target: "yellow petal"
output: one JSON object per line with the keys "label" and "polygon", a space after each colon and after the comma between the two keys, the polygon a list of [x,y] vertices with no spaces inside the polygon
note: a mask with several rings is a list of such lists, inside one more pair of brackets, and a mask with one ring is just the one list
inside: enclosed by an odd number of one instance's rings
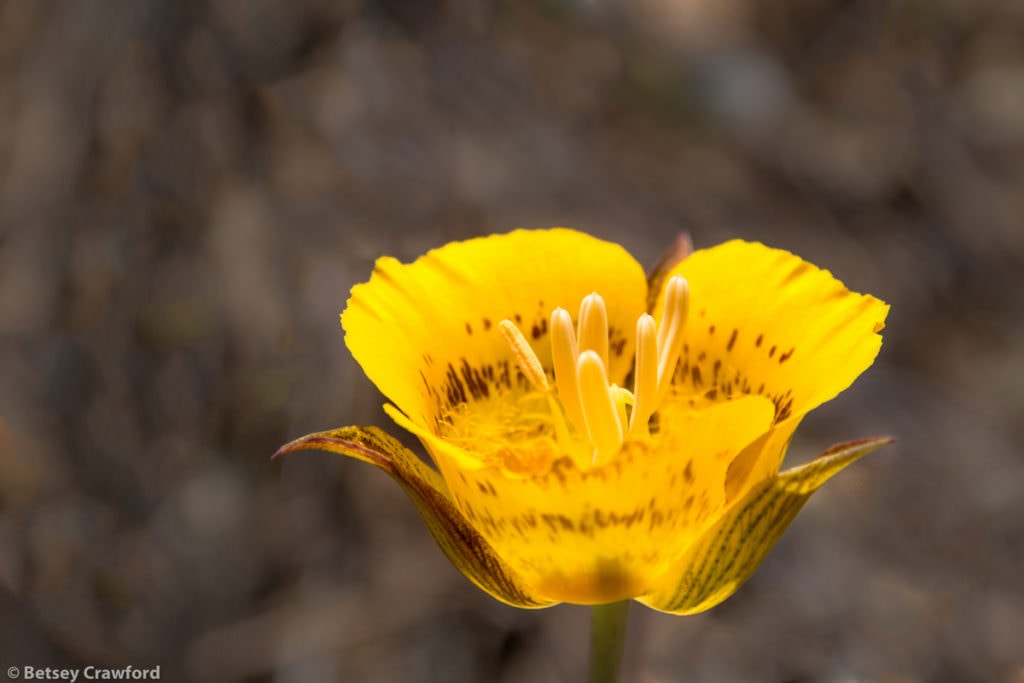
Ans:
{"label": "yellow petal", "polygon": [[[675,376],[674,388],[677,392],[709,395],[761,394],[771,399],[776,407],[776,423],[800,416],[846,389],[873,361],[881,345],[881,331],[889,306],[872,296],[853,293],[829,273],[785,251],[737,240],[695,252],[670,272],[687,278],[691,293],[691,308],[686,333],[687,342]],[[755,481],[778,470],[784,449],[774,449],[771,456],[753,466]],[[658,317],[662,303],[660,298],[654,314]]]}
{"label": "yellow petal", "polygon": [[[774,407],[763,397],[748,396],[691,410],[679,402],[668,405],[656,439],[628,439],[611,461],[585,470],[576,466],[571,458],[544,452],[553,442],[541,440],[511,444],[505,463],[521,461],[526,474],[517,477],[505,467],[463,467],[464,457],[454,445],[414,425],[393,408],[386,408],[394,420],[420,437],[440,469],[458,508],[513,570],[547,599],[582,604],[598,604],[634,597],[649,590],[652,579],[661,576],[716,518],[725,503],[725,472],[738,451],[769,428]],[[535,474],[529,464],[533,458],[554,464]]]}
{"label": "yellow petal", "polygon": [[641,266],[621,247],[569,229],[531,230],[525,230],[449,244],[405,265],[390,257],[379,258],[369,282],[354,287],[342,320],[348,347],[370,379],[409,418],[433,431],[442,412],[462,403],[475,401],[512,387],[528,388],[497,325],[502,319],[510,319],[519,327],[550,374],[551,362],[548,321],[554,307],[576,310],[583,297],[597,290],[605,297],[611,331],[610,380],[623,384],[632,359],[633,326],[645,307],[646,283]]}
{"label": "yellow petal", "polygon": [[746,492],[747,487],[777,474],[779,465],[783,460],[791,439],[803,416],[794,416],[773,425],[771,429],[741,451],[730,464],[726,480],[726,496],[729,503]]}
{"label": "yellow petal", "polygon": [[661,579],[657,588],[638,600],[656,610],[678,614],[693,614],[709,609],[732,595],[751,575],[775,544],[811,494],[835,474],[864,455],[892,441],[890,436],[856,441],[834,446],[813,461],[770,478],[753,487],[740,499],[709,529]]}
{"label": "yellow petal", "polygon": [[478,533],[453,504],[444,482],[439,475],[393,438],[375,427],[346,427],[341,429],[311,434],[297,439],[282,447],[274,457],[302,450],[320,450],[348,456],[373,464],[386,472],[401,485],[418,509],[432,536],[453,565],[476,585],[499,601],[521,608],[536,608],[550,606],[553,602],[539,597],[494,551],[490,544]]}

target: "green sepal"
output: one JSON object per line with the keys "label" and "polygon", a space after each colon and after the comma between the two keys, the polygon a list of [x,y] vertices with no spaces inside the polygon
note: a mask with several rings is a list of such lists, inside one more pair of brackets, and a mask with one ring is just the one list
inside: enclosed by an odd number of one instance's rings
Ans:
{"label": "green sepal", "polygon": [[781,473],[754,486],[709,528],[666,575],[656,588],[637,600],[656,610],[676,614],[694,614],[707,610],[728,598],[751,576],[813,493],[835,474],[868,453],[895,440],[891,437],[879,437],[859,440],[833,446],[812,461]]}
{"label": "green sepal", "polygon": [[301,450],[318,450],[352,457],[374,465],[389,474],[405,491],[417,508],[435,541],[454,566],[482,590],[501,602],[520,608],[542,608],[556,603],[536,595],[494,551],[492,547],[475,529],[454,504],[442,477],[394,438],[376,427],[344,427],[338,429],[306,435],[283,446],[274,454],[274,458]]}

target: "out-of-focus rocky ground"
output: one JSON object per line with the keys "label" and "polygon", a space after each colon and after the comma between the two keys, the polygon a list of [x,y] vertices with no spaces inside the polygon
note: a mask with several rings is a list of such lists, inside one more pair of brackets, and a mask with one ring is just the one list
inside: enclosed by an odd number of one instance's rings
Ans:
{"label": "out-of-focus rocky ground", "polygon": [[446,241],[523,226],[570,225],[619,242],[650,264],[681,229],[705,246],[737,235],[790,249],[893,304],[881,359],[852,389],[810,416],[790,452],[799,461],[838,441],[887,432],[903,439],[839,476],[813,500],[757,574],[733,599],[704,615],[679,619],[636,608],[628,666],[634,682],[1022,682],[1024,673],[1024,4],[1013,0],[701,2],[693,0],[400,1],[70,0],[0,3],[0,665],[6,666],[161,666],[164,681],[493,681],[570,682],[583,676],[587,613],[575,606],[530,613],[500,606],[472,586],[442,558],[398,487],[368,466],[312,453],[269,463],[276,446],[303,433],[345,424],[385,422],[379,397],[344,349],[337,318],[349,290],[384,252],[407,260]]}

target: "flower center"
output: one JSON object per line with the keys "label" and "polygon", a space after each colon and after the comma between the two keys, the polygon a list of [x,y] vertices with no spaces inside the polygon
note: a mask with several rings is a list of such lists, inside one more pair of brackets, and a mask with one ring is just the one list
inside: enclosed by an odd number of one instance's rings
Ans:
{"label": "flower center", "polygon": [[595,292],[582,299],[576,326],[566,309],[557,308],[551,313],[550,326],[554,382],[552,386],[539,359],[518,327],[510,319],[501,321],[499,329],[512,350],[520,369],[535,388],[546,394],[556,421],[557,438],[565,443],[571,440],[570,428],[587,439],[590,462],[579,464],[590,466],[606,461],[618,451],[627,436],[648,436],[648,424],[667,392],[683,345],[683,336],[689,303],[689,288],[685,279],[677,274],[666,284],[664,314],[659,322],[646,312],[636,322],[636,349],[632,391],[608,382],[609,335],[607,311],[603,298]]}

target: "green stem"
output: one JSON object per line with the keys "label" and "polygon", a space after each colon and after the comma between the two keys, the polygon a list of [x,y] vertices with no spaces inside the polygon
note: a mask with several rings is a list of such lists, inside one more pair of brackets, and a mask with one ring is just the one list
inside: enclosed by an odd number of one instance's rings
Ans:
{"label": "green stem", "polygon": [[630,600],[619,602],[593,606],[591,610],[591,633],[589,683],[617,683],[619,676],[624,648]]}

